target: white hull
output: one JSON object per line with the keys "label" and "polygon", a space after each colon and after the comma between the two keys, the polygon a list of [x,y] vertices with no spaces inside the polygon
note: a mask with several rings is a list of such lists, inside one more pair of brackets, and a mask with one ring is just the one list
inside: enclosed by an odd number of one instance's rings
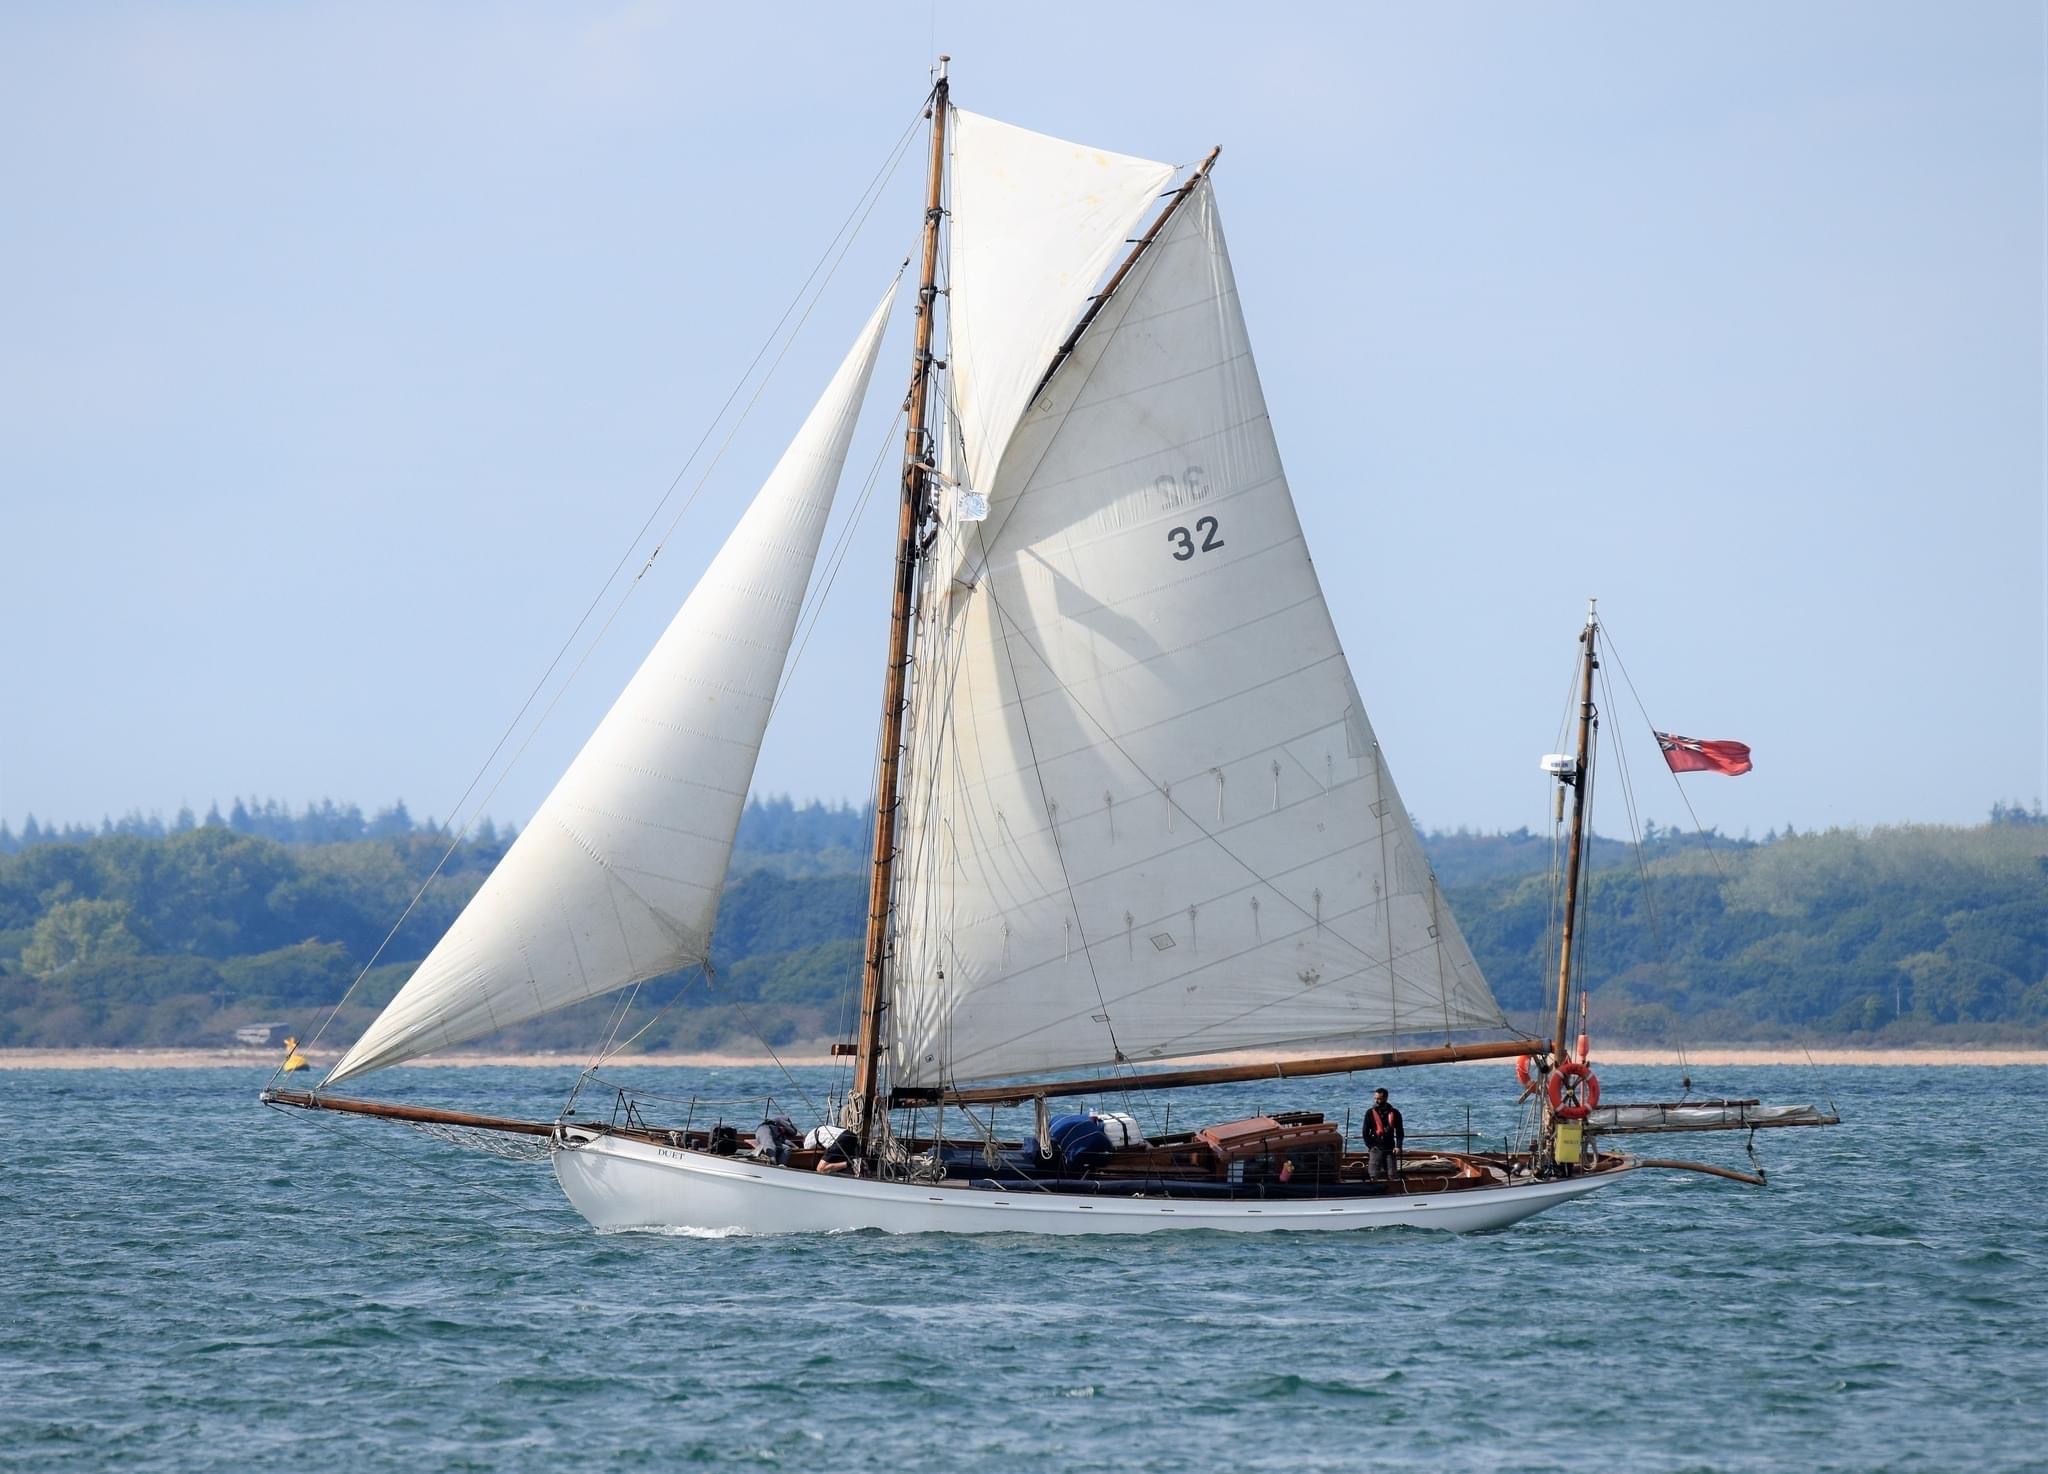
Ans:
{"label": "white hull", "polygon": [[1102,1234],[1198,1229],[1242,1232],[1417,1227],[1467,1233],[1501,1228],[1563,1202],[1589,1193],[1634,1170],[1628,1166],[1568,1179],[1453,1191],[1361,1198],[1221,1201],[1099,1197],[1033,1191],[1027,1186],[1008,1192],[877,1181],[781,1168],[744,1158],[724,1158],[569,1128],[552,1156],[556,1175],[575,1208],[599,1229],[656,1228],[760,1234],[877,1230],[887,1232]]}

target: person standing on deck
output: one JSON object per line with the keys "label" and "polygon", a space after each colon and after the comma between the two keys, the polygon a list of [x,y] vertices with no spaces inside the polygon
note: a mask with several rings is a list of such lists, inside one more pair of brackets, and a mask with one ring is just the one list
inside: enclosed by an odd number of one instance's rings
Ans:
{"label": "person standing on deck", "polygon": [[1405,1128],[1401,1112],[1390,1104],[1387,1089],[1375,1089],[1373,1103],[1366,1113],[1363,1129],[1364,1143],[1368,1151],[1367,1179],[1390,1181],[1395,1177],[1398,1154],[1405,1142]]}

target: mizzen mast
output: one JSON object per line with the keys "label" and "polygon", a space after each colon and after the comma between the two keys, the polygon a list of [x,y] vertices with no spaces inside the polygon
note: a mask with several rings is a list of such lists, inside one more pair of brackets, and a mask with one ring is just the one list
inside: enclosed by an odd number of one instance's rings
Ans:
{"label": "mizzen mast", "polygon": [[875,1115],[883,1019],[883,975],[889,947],[890,914],[909,647],[919,549],[917,536],[927,505],[932,457],[927,420],[934,357],[931,350],[943,192],[947,116],[949,103],[948,56],[941,55],[929,113],[932,125],[911,380],[906,400],[906,431],[889,644],[883,696],[882,727],[873,834],[871,876],[854,1078],[848,1105],[849,1124],[865,1132]]}
{"label": "mizzen mast", "polygon": [[1597,668],[1597,600],[1589,600],[1587,619],[1580,638],[1582,645],[1581,698],[1575,767],[1570,779],[1574,792],[1572,820],[1568,844],[1553,1048],[1553,1059],[1560,1064],[1569,1057],[1567,1048],[1575,929],[1585,842],[1584,832],[1592,752],[1592,731],[1597,719],[1593,693],[1594,672]]}

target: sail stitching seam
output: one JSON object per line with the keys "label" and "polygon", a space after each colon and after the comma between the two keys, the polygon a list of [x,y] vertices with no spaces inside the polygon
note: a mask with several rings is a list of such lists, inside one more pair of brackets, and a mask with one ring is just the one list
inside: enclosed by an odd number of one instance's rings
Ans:
{"label": "sail stitching seam", "polygon": [[[1068,870],[1064,850],[1055,831],[1053,835],[1053,850],[1065,885],[1067,898],[1077,929],[1081,929],[1083,954],[1102,1012],[1101,1021],[1109,1038],[1114,1063],[1121,1064],[1126,1062],[1101,984],[1085,929],[1080,927],[1080,908]],[[1045,789],[1043,771],[1037,764],[1035,738],[1028,713],[1020,708],[1019,713],[1028,749],[1033,753],[1034,776],[1038,779],[1041,809],[1051,801]],[[1017,680],[1014,655],[1009,642],[1005,640],[1004,645],[1013,683]],[[990,590],[990,602],[1005,623],[1010,619]]]}

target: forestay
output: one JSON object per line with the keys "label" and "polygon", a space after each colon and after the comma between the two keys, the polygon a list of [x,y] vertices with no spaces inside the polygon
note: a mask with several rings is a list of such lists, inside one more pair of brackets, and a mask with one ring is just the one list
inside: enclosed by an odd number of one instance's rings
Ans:
{"label": "forestay", "polygon": [[1238,1049],[1507,1027],[1442,898],[1365,714],[1305,546],[1252,359],[1210,185],[1198,186],[1007,441],[985,522],[948,527],[925,584],[890,1012],[892,1084],[912,1087]]}
{"label": "forestay", "polygon": [[892,286],[786,452],[645,662],[488,880],[403,989],[328,1076],[327,1084],[482,1036],[497,1029],[705,959],[736,830],[765,727],[894,294]]}

